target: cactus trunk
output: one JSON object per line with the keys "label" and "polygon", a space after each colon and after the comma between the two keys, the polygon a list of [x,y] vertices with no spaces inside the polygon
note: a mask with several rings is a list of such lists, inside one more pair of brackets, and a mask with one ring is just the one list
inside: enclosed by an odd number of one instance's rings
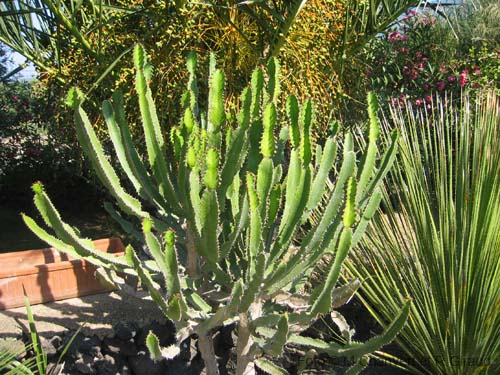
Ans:
{"label": "cactus trunk", "polygon": [[213,341],[211,334],[208,333],[206,334],[199,335],[198,340],[198,346],[205,364],[206,375],[219,375],[219,370],[214,348]]}
{"label": "cactus trunk", "polygon": [[255,375],[255,369],[253,361],[252,348],[253,342],[250,331],[248,319],[246,313],[241,313],[239,317],[238,330],[237,355],[237,360],[236,375]]}

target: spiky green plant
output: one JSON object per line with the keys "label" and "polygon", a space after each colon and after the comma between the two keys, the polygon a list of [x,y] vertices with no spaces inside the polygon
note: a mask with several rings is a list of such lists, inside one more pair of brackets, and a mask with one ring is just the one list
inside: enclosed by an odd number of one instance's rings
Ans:
{"label": "spiky green plant", "polygon": [[445,102],[438,99],[430,111],[392,108],[391,118],[383,122],[385,130],[395,127],[401,131],[396,167],[389,174],[391,185],[384,197],[385,213],[374,218],[360,248],[352,252],[350,260],[346,264],[351,275],[367,280],[363,285],[364,302],[377,320],[382,321],[396,312],[402,300],[409,295],[413,300],[409,322],[397,337],[409,360],[407,366],[414,374],[453,375],[500,374],[500,110],[500,100],[495,94],[484,94],[475,102],[463,97],[458,111],[451,101]]}
{"label": "spiky green plant", "polygon": [[[242,92],[240,110],[233,122],[224,107],[224,75],[211,58],[208,105],[199,102],[195,72],[197,63],[196,56],[190,55],[187,62],[190,79],[183,99],[184,115],[166,141],[159,123],[148,82],[151,77],[151,68],[142,46],[135,46],[134,57],[136,72],[136,88],[147,149],[147,160],[143,162],[132,141],[119,92],[103,104],[103,111],[118,162],[136,191],[138,199],[127,192],[103,150],[81,105],[83,99],[76,89],[70,92],[68,102],[73,106],[79,139],[99,178],[113,196],[124,215],[108,204],[107,209],[139,242],[144,243],[151,260],[146,260],[129,245],[123,258],[97,252],[90,240],[79,238],[77,230],[64,223],[39,183],[34,184],[35,202],[47,225],[53,229],[57,237],[52,236],[27,216],[23,216],[26,223],[37,235],[56,248],[105,268],[110,282],[117,278],[115,272],[123,272],[137,276],[165,316],[176,323],[178,343],[195,333],[209,375],[219,373],[212,341],[212,332],[223,325],[237,323],[237,375],[254,373],[254,364],[272,373],[285,373],[262,355],[280,356],[286,343],[309,346],[332,355],[344,355],[356,360],[350,374],[358,373],[367,363],[367,354],[392,340],[407,318],[409,302],[405,303],[383,334],[363,343],[352,341],[352,331],[343,323],[341,329],[347,344],[329,343],[300,335],[316,318],[348,300],[360,284],[357,279],[345,287],[336,287],[341,267],[349,249],[359,241],[381,198],[379,184],[391,166],[395,150],[396,134],[377,168],[378,121],[372,116],[369,139],[370,149],[358,170],[351,134],[345,136],[342,163],[336,163],[337,145],[335,137],[328,139],[323,147],[313,148],[310,132],[314,119],[313,104],[308,100],[301,107],[294,96],[286,99],[286,118],[280,114],[279,63],[274,58],[269,62],[267,79],[262,69],[255,69],[250,86]],[[334,257],[326,282],[309,293],[302,288],[316,264],[326,253]],[[179,345],[161,349],[158,339],[151,333],[146,340],[153,359],[172,357],[179,353]],[[328,202],[317,225],[310,226],[306,219],[324,201]],[[326,187],[327,176],[335,174],[335,186],[331,189]],[[290,139],[290,160],[284,161],[284,148]],[[376,103],[371,95],[370,114],[375,111]],[[135,229],[134,218],[142,222],[142,230]],[[293,240],[299,231],[306,234],[300,241]],[[334,165],[341,166],[337,174]]]}
{"label": "spiky green plant", "polygon": [[23,343],[19,344],[15,339],[4,339],[0,341],[0,373],[7,375],[34,375],[36,366],[35,358],[31,358],[20,360],[19,357],[28,350],[30,349],[30,346],[25,347]]}

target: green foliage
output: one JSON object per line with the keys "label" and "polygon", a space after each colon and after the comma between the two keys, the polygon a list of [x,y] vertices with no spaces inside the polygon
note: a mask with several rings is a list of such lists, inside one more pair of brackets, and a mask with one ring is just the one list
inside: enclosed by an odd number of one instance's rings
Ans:
{"label": "green foliage", "polygon": [[2,339],[0,342],[0,373],[8,375],[34,375],[36,364],[34,358],[19,360],[31,347],[29,346],[25,347],[24,343],[14,339]]}
{"label": "green foliage", "polygon": [[[48,367],[47,356],[42,346],[39,335],[37,331],[34,317],[32,312],[30,302],[24,290],[24,297],[29,329],[30,344],[26,345],[22,342],[17,340],[6,340],[0,341],[0,373],[7,375],[54,375],[58,368],[59,364],[74,340],[80,331],[81,327],[75,332],[63,349],[51,371]],[[34,355],[21,361],[17,359],[18,357],[33,349]]]}
{"label": "green foliage", "polygon": [[[187,77],[184,67],[185,51],[216,51],[228,83],[227,100],[236,104],[240,90],[247,85],[254,67],[263,64],[271,57],[280,57],[283,73],[281,83],[287,92],[303,98],[309,96],[316,100],[319,114],[313,130],[321,133],[329,127],[330,111],[351,121],[353,111],[338,108],[353,98],[363,101],[365,89],[357,57],[360,48],[379,33],[384,31],[407,9],[418,4],[420,0],[359,0],[351,1],[339,0],[245,1],[227,0],[189,1],[105,0],[70,0],[61,4],[53,0],[19,0],[0,3],[0,39],[35,64],[48,87],[60,89],[59,100],[71,86],[78,85],[91,98],[86,107],[92,121],[99,117],[100,102],[117,89],[123,90],[126,104],[135,105],[130,84],[133,70],[127,57],[134,43],[142,42],[151,55],[151,62],[164,78],[151,83],[161,121],[172,127],[180,117],[178,102],[182,93],[178,84]],[[64,124],[70,121],[62,108],[58,108],[57,115]],[[127,113],[132,124],[138,121],[138,115]],[[98,129],[98,135],[102,136],[106,129]],[[141,130],[133,128],[131,132],[137,135]],[[279,99],[279,92],[274,92],[275,99]],[[364,111],[361,105],[358,112],[363,115]],[[209,82],[204,75],[202,84]]]}
{"label": "green foliage", "polygon": [[472,5],[476,1],[460,3],[437,12],[429,8],[410,10],[394,27],[371,41],[364,51],[368,67],[365,73],[370,82],[370,88],[383,98],[383,105],[389,102],[405,105],[410,102],[417,107],[430,107],[433,96],[437,93],[441,95],[452,92],[458,98],[462,89],[495,88],[500,91],[499,81],[500,67],[498,57],[500,53],[499,46],[500,34],[495,19],[499,19],[500,11],[497,3],[485,0]]}
{"label": "green foliage", "polygon": [[36,179],[54,179],[55,175],[58,180],[52,182],[58,184],[60,179],[69,180],[74,180],[74,175],[78,169],[78,162],[75,158],[74,148],[69,144],[65,144],[63,135],[57,129],[52,117],[54,108],[50,91],[46,90],[36,81],[29,82],[14,81],[0,84],[0,196],[6,197],[24,190]]}
{"label": "green foliage", "polygon": [[[406,366],[414,374],[440,374],[444,375],[495,374],[500,371],[500,315],[499,310],[500,292],[500,182],[499,178],[500,154],[500,102],[498,96],[484,91],[474,102],[466,96],[460,100],[460,105],[438,99],[430,111],[403,109],[393,106],[389,119],[384,122],[383,133],[395,128],[401,132],[396,167],[389,174],[383,202],[384,213],[375,217],[360,247],[352,252],[347,266],[350,275],[366,280],[362,287],[365,304],[377,320],[383,321],[394,314],[407,295],[413,299],[410,318],[397,340],[411,360]],[[394,291],[388,298],[386,290]]]}
{"label": "green foliage", "polygon": [[[356,361],[355,373],[366,365],[365,356],[391,341],[407,319],[410,303],[405,302],[392,323],[382,334],[364,343],[355,342],[350,335],[346,345],[305,338],[299,335],[321,314],[329,313],[333,305],[346,297],[346,289],[335,288],[343,262],[349,250],[362,235],[379,199],[378,188],[392,162],[397,136],[379,164],[376,152],[369,155],[360,169],[366,188],[357,190],[357,165],[351,134],[347,135],[342,158],[336,158],[335,139],[328,139],[324,154],[319,144],[314,151],[310,132],[315,118],[313,104],[308,100],[301,106],[296,99],[289,99],[289,115],[297,121],[290,133],[269,92],[279,92],[279,64],[273,63],[267,77],[262,70],[255,70],[250,86],[242,93],[242,103],[237,119],[227,115],[224,105],[224,77],[212,58],[208,103],[198,100],[193,64],[189,62],[190,77],[183,109],[188,113],[172,131],[173,136],[168,140],[163,137],[147,77],[149,68],[143,46],[137,45],[134,52],[136,71],[136,87],[148,157],[141,161],[131,140],[119,94],[104,104],[103,108],[117,158],[136,195],[130,193],[109,161],[82,106],[83,95],[76,90],[70,93],[79,140],[99,177],[129,221],[124,227],[146,244],[151,260],[144,260],[130,244],[124,257],[116,257],[96,251],[89,240],[80,238],[76,229],[64,223],[40,183],[34,184],[35,203],[47,225],[54,230],[56,237],[49,234],[30,218],[24,215],[25,223],[44,240],[73,255],[84,257],[92,263],[107,268],[111,282],[118,272],[136,275],[166,317],[176,322],[178,342],[192,333],[198,335],[200,349],[209,374],[218,373],[210,332],[225,324],[238,323],[237,374],[253,371],[254,359],[265,355],[278,355],[287,343],[310,346],[332,355],[347,355]],[[310,295],[303,287],[317,263],[326,253],[334,257],[327,282]],[[153,357],[175,355],[174,348],[159,348],[157,339],[151,336],[147,342]],[[284,161],[284,148],[275,145],[287,141],[286,134],[290,134],[291,152],[289,163]],[[341,166],[332,189],[327,184],[327,175],[335,172],[336,161]],[[320,210],[323,218],[316,224],[309,223],[310,212]],[[378,132],[372,129],[370,141],[375,150]],[[322,211],[319,196],[329,203]],[[142,230],[133,228],[133,221],[142,223]],[[291,297],[300,301],[298,305],[288,303]],[[296,242],[299,233],[307,233],[300,241]]]}

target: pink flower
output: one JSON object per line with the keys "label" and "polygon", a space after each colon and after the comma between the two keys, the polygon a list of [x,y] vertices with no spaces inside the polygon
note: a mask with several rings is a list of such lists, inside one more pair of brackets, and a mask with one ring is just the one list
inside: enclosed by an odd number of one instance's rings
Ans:
{"label": "pink flower", "polygon": [[449,75],[451,76],[448,76],[447,80],[449,81],[447,82],[451,82],[449,83],[455,82],[456,78],[455,76]]}
{"label": "pink flower", "polygon": [[473,69],[473,73],[475,74],[479,74],[481,72],[478,66],[476,65],[474,65]]}
{"label": "pink flower", "polygon": [[388,34],[388,42],[391,43],[401,41],[406,41],[408,38],[408,36],[404,34],[402,34],[397,31],[393,31]]}
{"label": "pink flower", "polygon": [[432,96],[428,95],[426,96],[425,97],[425,101],[428,103],[432,102]]}
{"label": "pink flower", "polygon": [[427,84],[425,84],[422,86],[423,90],[428,91],[430,89],[430,85],[426,83]]}
{"label": "pink flower", "polygon": [[13,95],[12,98],[13,101],[16,102],[18,101],[18,96],[17,95]]}
{"label": "pink flower", "polygon": [[463,87],[467,84],[468,80],[468,71],[466,70],[464,70],[460,73],[459,78],[459,84],[462,88]]}
{"label": "pink flower", "polygon": [[395,42],[401,40],[402,36],[399,32],[395,31],[389,33],[388,38],[388,42],[390,43]]}
{"label": "pink flower", "polygon": [[420,71],[423,71],[424,69],[424,64],[423,63],[419,63],[417,66]]}
{"label": "pink flower", "polygon": [[422,22],[423,25],[434,25],[436,21],[436,19],[432,17],[425,17],[427,18],[423,18],[421,22]]}
{"label": "pink flower", "polygon": [[419,106],[420,106],[424,103],[423,100],[419,99],[418,98],[415,102],[416,105]]}
{"label": "pink flower", "polygon": [[443,91],[445,89],[446,85],[447,84],[443,81],[439,81],[437,84],[438,91]]}

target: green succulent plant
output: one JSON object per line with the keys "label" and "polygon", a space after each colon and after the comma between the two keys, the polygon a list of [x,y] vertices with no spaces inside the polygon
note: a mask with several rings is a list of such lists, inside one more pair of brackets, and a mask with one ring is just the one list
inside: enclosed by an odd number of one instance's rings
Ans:
{"label": "green succulent plant", "polygon": [[[148,154],[143,161],[136,150],[126,122],[120,92],[103,103],[103,113],[120,166],[135,190],[136,197],[128,193],[97,138],[82,106],[82,96],[76,89],[69,92],[68,103],[73,107],[79,140],[101,181],[115,199],[120,212],[110,204],[105,205],[110,214],[147,249],[150,259],[146,259],[130,244],[124,257],[116,257],[95,251],[90,240],[80,238],[76,230],[63,222],[39,182],[34,184],[35,202],[47,225],[53,229],[56,236],[50,235],[28,216],[24,216],[25,223],[46,242],[76,257],[82,257],[106,270],[107,281],[113,282],[118,272],[135,275],[164,314],[176,324],[178,344],[167,348],[160,348],[158,338],[150,333],[146,343],[153,359],[171,358],[179,353],[179,342],[196,333],[208,375],[219,373],[211,334],[220,326],[235,323],[238,338],[236,346],[237,361],[236,374],[253,374],[256,365],[267,372],[280,374],[287,372],[264,356],[279,357],[287,343],[310,347],[332,355],[353,357],[355,363],[348,374],[356,374],[368,364],[368,354],[391,341],[406,321],[410,306],[408,300],[383,333],[363,343],[352,340],[352,332],[342,318],[341,330],[347,343],[331,343],[299,335],[319,317],[346,302],[361,284],[357,279],[342,287],[336,287],[343,262],[350,248],[359,241],[381,198],[378,186],[393,163],[397,134],[377,165],[378,122],[375,116],[376,99],[372,94],[369,98],[371,119],[368,150],[361,163],[357,163],[351,134],[345,135],[342,162],[337,162],[338,138],[328,138],[323,146],[313,146],[310,134],[314,118],[313,104],[308,100],[301,106],[295,97],[286,98],[284,116],[278,110],[281,103],[279,61],[271,58],[267,67],[268,77],[260,67],[253,72],[250,86],[242,92],[240,109],[235,117],[226,112],[224,101],[224,73],[216,68],[215,58],[211,58],[208,105],[199,102],[195,71],[197,63],[195,55],[189,55],[187,63],[190,79],[183,99],[184,115],[167,140],[161,129],[148,83],[151,77],[151,67],[141,45],[135,47],[136,88]],[[318,261],[327,254],[333,258],[325,283],[308,292],[304,286]],[[317,224],[312,225],[308,218],[319,207],[323,215]],[[326,181],[335,175],[333,189]],[[142,224],[142,229],[136,229],[137,218]]]}

